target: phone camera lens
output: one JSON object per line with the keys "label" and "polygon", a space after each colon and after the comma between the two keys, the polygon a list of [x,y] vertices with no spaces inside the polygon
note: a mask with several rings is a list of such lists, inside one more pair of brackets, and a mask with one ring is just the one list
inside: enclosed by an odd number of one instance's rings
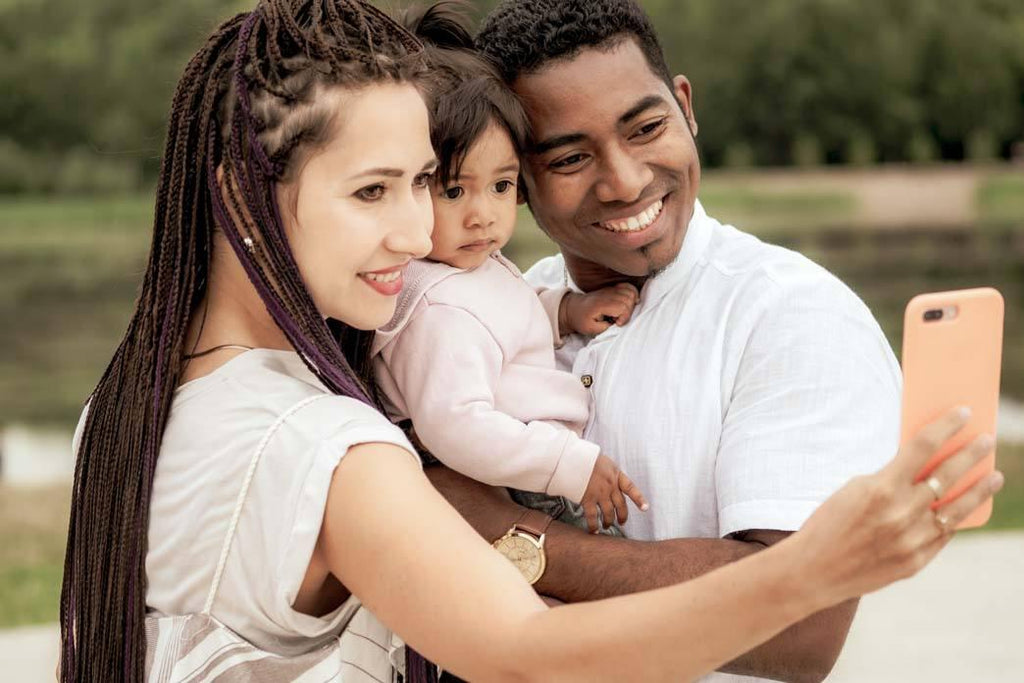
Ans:
{"label": "phone camera lens", "polygon": [[924,321],[928,322],[940,320],[943,318],[944,313],[942,309],[933,309],[925,312],[923,317]]}

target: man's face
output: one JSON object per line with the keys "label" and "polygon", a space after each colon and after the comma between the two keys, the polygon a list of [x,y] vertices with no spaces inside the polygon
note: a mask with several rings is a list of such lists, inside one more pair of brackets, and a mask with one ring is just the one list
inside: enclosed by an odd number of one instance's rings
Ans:
{"label": "man's face", "polygon": [[527,156],[524,177],[532,211],[542,229],[560,246],[570,266],[578,269],[604,268],[630,277],[645,277],[670,264],[679,252],[695,205],[700,175],[689,82],[683,77],[675,77],[675,93],[652,71],[638,45],[630,38],[609,49],[586,49],[570,60],[556,60],[537,72],[519,77],[513,85],[531,120],[534,144]]}

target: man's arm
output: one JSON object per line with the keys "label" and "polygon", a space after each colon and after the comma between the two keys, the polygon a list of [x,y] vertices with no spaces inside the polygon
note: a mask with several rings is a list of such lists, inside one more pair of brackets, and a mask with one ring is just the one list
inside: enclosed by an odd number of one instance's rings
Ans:
{"label": "man's arm", "polygon": [[[763,549],[787,536],[789,532],[753,531],[738,534],[732,539],[675,539],[657,542],[643,542],[602,535],[591,535],[578,528],[554,522],[546,534],[547,569],[535,588],[541,593],[568,602],[594,600],[656,588],[688,580]],[[857,601],[849,601],[811,616],[722,668],[726,672],[801,683],[822,681],[831,670],[842,648],[856,609]],[[523,510],[512,501],[504,489],[489,487],[441,466],[429,467],[427,473],[434,485],[488,542],[497,539],[509,529]]]}

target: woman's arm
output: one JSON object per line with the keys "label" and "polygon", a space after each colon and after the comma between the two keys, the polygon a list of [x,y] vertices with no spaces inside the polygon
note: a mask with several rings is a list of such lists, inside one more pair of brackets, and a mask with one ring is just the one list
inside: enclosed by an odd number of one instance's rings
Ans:
{"label": "woman's arm", "polygon": [[[921,464],[964,423],[954,415],[935,425],[882,472],[855,480],[823,505],[802,531],[763,551],[685,583],[634,595],[548,610],[511,565],[489,547],[436,492],[408,453],[394,446],[371,444],[353,448],[335,471],[319,545],[332,572],[380,618],[416,648],[448,670],[470,680],[687,680],[711,671],[814,612],[916,572],[945,544],[949,536],[940,532],[930,511],[931,489],[911,483]],[[948,485],[991,448],[977,442],[949,460],[936,473]],[[945,510],[953,526],[991,493],[995,481],[985,480]]]}

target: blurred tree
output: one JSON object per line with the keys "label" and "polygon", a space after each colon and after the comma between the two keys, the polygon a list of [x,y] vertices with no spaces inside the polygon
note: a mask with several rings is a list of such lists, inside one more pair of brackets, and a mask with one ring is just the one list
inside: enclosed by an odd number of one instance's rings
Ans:
{"label": "blurred tree", "polygon": [[[845,162],[853,141],[869,136],[879,161],[963,158],[979,147],[968,142],[984,130],[992,154],[1008,156],[1013,142],[1024,140],[1024,3],[1020,0],[891,0],[885,3],[840,0],[640,0],[654,20],[672,68],[691,77],[700,129],[700,146],[706,164],[719,166],[743,151],[744,162],[763,164]],[[88,189],[138,183],[140,174],[151,179],[158,166],[167,106],[183,65],[218,21],[255,5],[251,0],[0,0],[0,146],[7,158],[0,163],[0,191],[56,189],[58,185]],[[102,184],[78,179],[91,162],[104,167]],[[385,9],[406,5],[409,0],[377,0]],[[480,17],[498,0],[476,0]],[[19,175],[22,164],[38,167]]]}

